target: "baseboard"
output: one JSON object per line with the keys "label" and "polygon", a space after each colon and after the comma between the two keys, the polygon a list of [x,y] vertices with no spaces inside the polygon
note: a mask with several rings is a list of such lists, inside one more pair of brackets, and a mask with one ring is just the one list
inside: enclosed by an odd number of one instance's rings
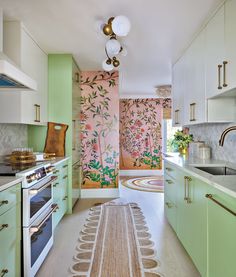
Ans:
{"label": "baseboard", "polygon": [[110,189],[82,189],[81,192],[81,198],[118,198],[119,196],[119,190],[117,187],[116,189],[112,188]]}
{"label": "baseboard", "polygon": [[163,175],[163,170],[120,170],[119,173],[120,176],[159,176]]}

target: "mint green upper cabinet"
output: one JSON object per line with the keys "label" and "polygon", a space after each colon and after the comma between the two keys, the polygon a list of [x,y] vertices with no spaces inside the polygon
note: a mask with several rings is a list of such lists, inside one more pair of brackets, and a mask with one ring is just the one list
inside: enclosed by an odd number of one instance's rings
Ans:
{"label": "mint green upper cabinet", "polygon": [[223,71],[222,64],[224,60],[225,49],[224,48],[224,22],[225,18],[224,11],[224,5],[221,8],[209,22],[206,28],[206,94],[207,98],[209,98],[217,95],[223,91],[222,75]]}
{"label": "mint green upper cabinet", "polygon": [[227,63],[225,66],[225,86],[226,84],[225,90],[229,90],[233,88],[236,88],[236,0],[228,0],[225,4],[225,54],[226,52],[225,60]]}
{"label": "mint green upper cabinet", "polygon": [[[236,277],[236,264],[235,260],[236,256],[236,217],[208,198],[207,203],[208,231],[208,277]],[[236,212],[236,203],[235,199],[215,189],[209,187],[206,193],[212,194],[213,198],[220,202],[228,208]]]}
{"label": "mint green upper cabinet", "polygon": [[207,272],[207,228],[206,205],[205,193],[206,191],[206,184],[191,176],[183,172],[181,181],[179,184],[177,206],[177,234],[179,238],[195,264],[202,276],[206,276]]}

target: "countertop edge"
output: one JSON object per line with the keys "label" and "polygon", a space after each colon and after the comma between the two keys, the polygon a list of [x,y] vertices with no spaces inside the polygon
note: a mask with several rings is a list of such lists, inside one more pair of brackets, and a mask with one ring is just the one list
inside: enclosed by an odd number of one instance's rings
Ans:
{"label": "countertop edge", "polygon": [[[194,172],[191,165],[182,165],[178,164],[178,162],[173,159],[176,157],[172,157],[168,156],[170,157],[163,157],[163,159],[173,165],[197,178],[211,186],[223,192],[232,197],[236,198],[236,191],[234,191],[222,185],[218,182],[215,180],[211,180],[215,177],[208,174],[203,174],[207,176],[201,176],[203,175],[196,173],[198,172]],[[218,161],[225,165],[229,165],[228,164],[232,165],[232,163],[222,161]]]}
{"label": "countertop edge", "polygon": [[[23,181],[23,178],[21,177],[7,177],[3,176],[5,177],[0,177],[0,192],[5,190]],[[13,180],[10,180],[11,179]]]}

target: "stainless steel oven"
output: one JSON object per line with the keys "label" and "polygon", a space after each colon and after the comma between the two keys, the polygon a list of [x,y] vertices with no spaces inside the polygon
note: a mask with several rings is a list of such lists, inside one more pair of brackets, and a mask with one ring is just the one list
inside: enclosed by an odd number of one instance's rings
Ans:
{"label": "stainless steel oven", "polygon": [[47,177],[28,188],[24,188],[23,191],[23,226],[29,226],[46,208],[52,205],[52,195],[53,183],[56,177],[51,176],[47,176]]}
{"label": "stainless steel oven", "polygon": [[57,209],[57,205],[49,205],[31,225],[27,227],[23,227],[23,238],[24,244],[23,242],[24,264],[24,277],[33,277],[36,273],[43,262],[53,244],[52,213]]}

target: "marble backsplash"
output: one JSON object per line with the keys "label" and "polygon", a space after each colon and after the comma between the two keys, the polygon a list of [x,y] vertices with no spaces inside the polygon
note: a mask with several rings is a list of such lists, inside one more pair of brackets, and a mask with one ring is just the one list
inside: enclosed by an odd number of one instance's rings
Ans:
{"label": "marble backsplash", "polygon": [[27,147],[28,141],[27,129],[27,125],[19,124],[0,124],[0,156],[5,155],[11,153],[12,149],[18,147]]}
{"label": "marble backsplash", "polygon": [[205,141],[205,143],[211,147],[212,151],[212,158],[220,160],[223,160],[236,163],[236,131],[232,131],[228,133],[225,139],[225,142],[223,147],[219,146],[219,140],[222,133],[228,127],[236,125],[236,123],[228,124],[222,124],[217,123],[215,124],[201,124],[189,127],[189,133],[194,135],[194,139],[195,141],[199,140],[200,141]]}

